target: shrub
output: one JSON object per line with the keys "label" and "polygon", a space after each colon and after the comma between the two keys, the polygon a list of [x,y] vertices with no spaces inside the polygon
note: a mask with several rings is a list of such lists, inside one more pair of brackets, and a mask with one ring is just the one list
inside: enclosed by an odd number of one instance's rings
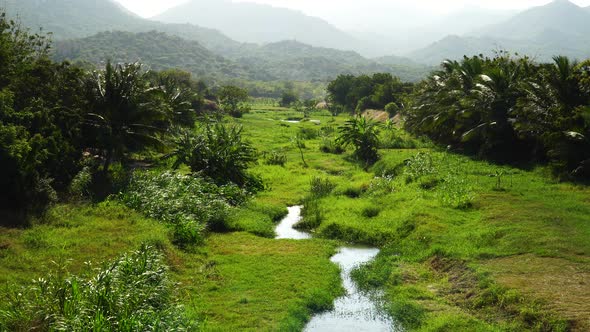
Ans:
{"label": "shrub", "polygon": [[245,202],[248,196],[245,191],[232,184],[220,186],[197,177],[169,172],[158,173],[154,172],[136,172],[133,177],[128,189],[121,196],[121,200],[128,206],[141,212],[147,216],[170,224],[174,226],[174,236],[175,244],[184,247],[201,241],[203,230],[207,227],[213,230],[223,230],[223,224],[231,206],[239,205]]}
{"label": "shrub", "polygon": [[455,208],[462,209],[471,207],[475,197],[473,190],[467,181],[457,175],[448,174],[444,179],[438,190],[438,197],[442,204],[448,206]]}
{"label": "shrub", "polygon": [[336,154],[338,155],[343,153],[346,151],[344,147],[335,139],[327,137],[323,137],[325,138],[322,138],[322,142],[320,144],[320,151],[325,153]]}
{"label": "shrub", "polygon": [[390,117],[394,117],[395,116],[399,113],[400,109],[400,107],[394,102],[392,102],[386,105],[384,110],[388,113]]}
{"label": "shrub", "polygon": [[379,207],[375,206],[368,206],[370,207],[365,207],[362,211],[362,215],[367,218],[372,218],[376,217],[380,214],[381,210]]}
{"label": "shrub", "polygon": [[161,254],[151,246],[143,245],[139,250],[125,255],[97,271],[94,276],[85,278],[67,274],[63,269],[44,278],[37,279],[34,284],[12,295],[5,310],[0,311],[0,330],[92,331],[185,330],[196,327],[183,316],[182,308],[174,303],[172,297],[173,285],[168,276],[168,269]]}
{"label": "shrub", "polygon": [[395,184],[394,177],[390,176],[384,176],[382,177],[375,177],[371,182],[367,191],[369,195],[377,196],[386,195],[395,192]]}
{"label": "shrub", "polygon": [[406,182],[410,183],[418,179],[423,176],[432,174],[436,172],[433,161],[432,156],[428,153],[420,152],[415,156],[406,161],[406,166],[404,172],[406,176]]}
{"label": "shrub", "polygon": [[267,165],[275,165],[279,166],[284,167],[287,161],[287,157],[285,153],[274,151],[270,151],[272,152],[266,153],[264,155],[264,163]]}
{"label": "shrub", "polygon": [[176,149],[165,158],[176,158],[175,167],[185,164],[190,167],[192,172],[204,175],[212,179],[218,184],[223,185],[231,182],[243,188],[245,187],[252,191],[262,190],[262,181],[247,172],[248,168],[257,161],[257,153],[250,143],[242,138],[242,126],[228,125],[220,123],[208,123],[199,128],[196,135],[185,130],[180,130],[174,139]]}
{"label": "shrub", "polygon": [[309,195],[311,196],[306,197],[301,212],[302,220],[296,225],[296,229],[309,230],[315,229],[320,226],[324,219],[324,216],[319,203],[319,197]]}
{"label": "shrub", "polygon": [[302,127],[299,132],[299,133],[304,140],[312,140],[318,138],[319,135],[318,130],[312,128]]}
{"label": "shrub", "polygon": [[92,182],[92,173],[90,167],[86,166],[75,176],[70,185],[69,191],[72,198],[77,199],[81,199],[90,196],[90,189]]}
{"label": "shrub", "polygon": [[351,145],[355,147],[354,155],[357,160],[363,163],[367,166],[374,164],[379,158],[378,152],[379,140],[379,131],[380,125],[376,122],[361,116],[358,116],[346,122],[344,126],[340,127],[340,135],[338,138],[338,142],[344,146]]}
{"label": "shrub", "polygon": [[323,197],[327,196],[332,193],[332,191],[336,188],[336,184],[333,183],[329,178],[313,177],[310,183],[310,195],[316,197]]}

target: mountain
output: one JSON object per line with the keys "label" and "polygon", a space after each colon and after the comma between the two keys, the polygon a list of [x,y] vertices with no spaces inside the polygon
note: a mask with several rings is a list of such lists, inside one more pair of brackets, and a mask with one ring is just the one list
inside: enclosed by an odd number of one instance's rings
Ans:
{"label": "mountain", "polygon": [[35,30],[42,27],[44,31],[52,32],[56,39],[76,38],[88,36],[104,30],[120,27],[134,28],[142,24],[144,20],[128,11],[116,2],[109,0],[4,0],[0,3],[0,7],[5,9],[8,16],[19,19],[22,24]]}
{"label": "mountain", "polygon": [[356,75],[383,72],[391,73],[407,81],[417,81],[424,77],[429,71],[426,66],[410,63],[387,64],[368,59],[353,51],[345,51],[308,45],[295,41],[283,41],[255,47],[250,45],[239,51],[229,55],[229,58],[243,65],[247,65],[258,70],[266,70],[274,76],[283,80],[306,81],[325,81],[333,79],[340,74],[352,74]]}
{"label": "mountain", "polygon": [[191,72],[199,78],[214,81],[230,78],[238,78],[258,80],[268,80],[274,78],[262,71],[255,72],[246,67],[224,58],[213,53],[197,42],[184,40],[178,37],[155,31],[138,33],[115,31],[113,32],[102,32],[90,37],[75,40],[57,41],[54,46],[55,50],[53,56],[58,61],[66,60],[88,62],[95,64],[100,64],[109,59],[114,62],[140,62],[153,70],[162,70],[176,68]]}
{"label": "mountain", "polygon": [[64,60],[87,62],[94,64],[101,64],[107,59],[117,62],[143,62],[149,69],[158,70],[177,68],[191,72],[197,77],[213,83],[218,83],[234,79],[264,81],[328,81],[341,74],[367,74],[379,72],[389,72],[405,80],[415,81],[424,77],[429,72],[426,67],[418,65],[395,65],[381,64],[363,57],[354,52],[315,47],[294,41],[286,41],[264,45],[242,44],[241,48],[233,50],[232,57],[226,58],[215,54],[204,47],[200,43],[155,31],[138,33],[116,31],[103,32],[93,36],[79,39],[55,42],[54,58],[59,61]]}
{"label": "mountain", "polygon": [[16,18],[25,26],[37,31],[41,26],[44,31],[51,32],[54,40],[62,40],[88,37],[104,31],[120,31],[143,32],[155,30],[179,36],[185,39],[198,41],[206,47],[216,51],[239,46],[240,44],[215,30],[188,24],[166,24],[144,19],[132,13],[113,0],[0,0],[0,7],[5,9],[8,16],[12,18]]}
{"label": "mountain", "polygon": [[36,29],[42,25],[46,31],[53,31],[55,57],[59,60],[66,59],[100,64],[108,58],[118,62],[127,61],[140,61],[155,70],[177,67],[194,73],[197,77],[217,82],[235,78],[249,80],[271,81],[275,80],[326,81],[342,73],[360,74],[384,71],[398,75],[405,80],[418,80],[427,74],[426,67],[413,64],[390,64],[369,60],[354,52],[341,51],[325,47],[315,47],[294,41],[282,41],[263,45],[237,42],[216,30],[185,23],[163,23],[144,19],[132,14],[111,0],[4,0],[9,17],[18,18],[26,26]]}
{"label": "mountain", "polygon": [[573,58],[582,59],[590,57],[590,12],[566,0],[557,0],[544,6],[535,7],[520,13],[505,21],[473,32],[463,36],[448,36],[423,48],[407,54],[407,56],[421,63],[434,64],[446,59],[460,59],[464,54],[469,56],[478,54],[493,55],[496,50],[504,50],[528,55],[539,61],[549,61],[553,55],[565,55]]}
{"label": "mountain", "polygon": [[231,38],[242,42],[263,44],[287,40],[295,40],[310,45],[330,48],[345,49],[354,49],[361,43],[356,39],[319,18],[309,16],[297,11],[260,4],[243,2],[233,2],[229,0],[194,0],[170,9],[163,13],[154,17],[154,20],[170,23],[190,23],[218,30]]}
{"label": "mountain", "polygon": [[590,12],[587,10],[567,0],[556,0],[546,5],[532,8],[512,17],[510,19],[483,29],[477,32],[476,35],[498,38],[508,38],[518,40],[525,40],[538,37],[548,31],[556,31],[568,35],[574,35],[581,36],[590,34]]}

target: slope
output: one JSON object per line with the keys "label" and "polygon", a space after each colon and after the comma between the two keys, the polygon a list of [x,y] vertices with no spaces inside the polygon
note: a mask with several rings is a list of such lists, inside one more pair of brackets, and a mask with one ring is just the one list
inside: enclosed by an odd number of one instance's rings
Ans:
{"label": "slope", "polygon": [[217,29],[231,38],[243,42],[258,43],[260,44],[294,39],[310,45],[342,49],[355,49],[360,42],[346,33],[339,30],[325,21],[318,18],[305,15],[301,12],[259,4],[251,3],[232,2],[227,0],[194,0],[185,4],[175,7],[153,18],[156,20],[169,23],[194,23],[207,27]]}
{"label": "slope", "polygon": [[210,81],[216,81],[231,78],[240,78],[258,80],[269,80],[273,78],[264,71],[251,71],[248,67],[237,64],[213,53],[197,42],[184,40],[178,37],[155,31],[136,33],[115,31],[113,32],[102,32],[90,37],[75,40],[59,41],[55,43],[54,59],[59,60],[68,60],[89,62],[93,64],[99,64],[109,59],[115,62],[141,62],[153,70],[160,70],[177,68],[188,71],[203,79]]}

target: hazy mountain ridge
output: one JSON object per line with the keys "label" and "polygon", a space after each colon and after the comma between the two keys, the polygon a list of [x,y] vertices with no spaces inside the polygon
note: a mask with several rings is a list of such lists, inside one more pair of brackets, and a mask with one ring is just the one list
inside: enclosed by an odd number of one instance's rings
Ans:
{"label": "hazy mountain ridge", "polygon": [[296,40],[314,46],[349,50],[356,49],[362,43],[350,35],[338,29],[329,23],[319,18],[306,15],[298,11],[261,4],[241,2],[234,2],[223,0],[194,0],[170,9],[152,18],[167,23],[189,23],[216,29],[233,39],[241,42],[262,44],[277,42],[285,40]]}
{"label": "hazy mountain ridge", "polygon": [[161,32],[154,31],[137,33],[118,31],[112,32],[102,32],[90,37],[80,39],[55,42],[54,58],[59,61],[64,60],[81,61],[99,64],[109,59],[115,62],[141,62],[151,69],[156,70],[162,70],[176,68],[191,72],[201,78],[212,81],[228,78],[241,78],[257,80],[269,80],[274,78],[263,71],[251,71],[249,67],[243,66],[213,53],[195,41],[189,41]]}
{"label": "hazy mountain ridge", "polygon": [[544,6],[535,7],[522,12],[501,23],[475,31],[465,36],[448,36],[426,47],[407,54],[407,56],[420,62],[434,64],[446,59],[457,59],[466,55],[470,56],[478,54],[493,55],[495,50],[505,50],[531,56],[540,61],[546,61],[556,54],[566,55],[575,58],[586,58],[590,56],[590,10],[576,5],[567,0],[557,0]]}

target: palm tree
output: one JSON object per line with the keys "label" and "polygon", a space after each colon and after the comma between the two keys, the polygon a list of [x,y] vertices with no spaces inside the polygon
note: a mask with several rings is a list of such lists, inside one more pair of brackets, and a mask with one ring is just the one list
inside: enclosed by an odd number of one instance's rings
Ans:
{"label": "palm tree", "polygon": [[169,119],[163,100],[159,96],[158,89],[150,86],[142,73],[140,64],[112,65],[109,60],[104,71],[96,72],[89,82],[89,98],[92,111],[87,114],[86,124],[96,133],[94,146],[104,151],[103,172],[107,172],[112,161],[116,159],[121,160],[129,151],[138,151],[150,147],[162,146],[158,135],[168,124]]}
{"label": "palm tree", "polygon": [[378,152],[380,124],[365,117],[361,116],[356,116],[345,123],[340,129],[340,135],[337,140],[340,143],[344,146],[353,145],[355,148],[354,154],[357,160],[364,162],[366,166],[373,165],[379,158]]}

